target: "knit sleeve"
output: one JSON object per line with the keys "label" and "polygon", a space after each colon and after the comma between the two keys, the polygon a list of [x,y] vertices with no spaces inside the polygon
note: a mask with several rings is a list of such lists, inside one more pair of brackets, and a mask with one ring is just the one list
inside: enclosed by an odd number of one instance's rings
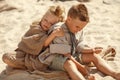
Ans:
{"label": "knit sleeve", "polygon": [[38,55],[41,50],[42,50],[44,43],[45,39],[47,38],[47,34],[43,31],[41,30],[40,26],[33,26],[35,27],[32,26],[26,33],[22,38],[21,42],[18,46],[18,47],[27,53],[34,55]]}

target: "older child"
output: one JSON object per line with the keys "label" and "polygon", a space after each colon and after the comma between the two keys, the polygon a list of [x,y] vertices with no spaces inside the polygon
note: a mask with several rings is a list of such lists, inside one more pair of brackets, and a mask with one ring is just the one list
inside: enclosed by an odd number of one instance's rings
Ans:
{"label": "older child", "polygon": [[[77,4],[79,5],[75,5],[70,8],[68,14],[66,21],[66,22],[61,25],[61,27],[64,31],[65,35],[62,37],[57,37],[56,36],[55,41],[53,39],[53,44],[56,44],[56,40],[60,42],[59,44],[61,45],[62,44],[66,44],[70,46],[71,46],[71,52],[70,54],[79,62],[85,64],[83,63],[88,63],[93,62],[94,64],[97,68],[99,70],[104,73],[113,77],[118,80],[120,80],[120,73],[118,73],[111,68],[98,54],[95,53],[100,51],[98,50],[100,49],[93,49],[88,46],[84,44],[83,37],[83,29],[87,24],[89,21],[89,19],[87,9],[84,4]],[[85,79],[79,71],[75,63],[75,62],[70,59],[66,58],[68,57],[63,56],[63,54],[59,54],[57,55],[56,55],[52,62],[52,65],[51,63],[50,68],[57,70],[65,70],[69,74],[72,79],[73,80],[85,80]],[[57,44],[56,48],[54,45],[54,48],[58,49]]]}
{"label": "older child", "polygon": [[[52,25],[60,21],[62,21],[63,17],[63,8],[62,8],[59,6],[52,6],[52,8],[51,6],[42,18],[41,21],[37,22],[34,22],[30,27],[30,28],[25,34],[22,38],[23,39],[19,42],[18,47],[13,53],[5,53],[2,58],[5,63],[9,66],[13,68],[22,69],[26,69],[31,71],[36,70],[42,70],[46,69],[46,65],[42,64],[38,59],[38,56],[41,51],[42,51],[45,46],[44,47],[44,43],[48,36],[48,31]],[[53,35],[56,36],[58,35]]]}
{"label": "older child", "polygon": [[[60,34],[62,33],[57,33],[55,32],[60,30],[60,29],[63,30],[60,28],[56,29],[55,29],[48,37],[45,42],[45,45],[48,46],[49,44],[49,47],[40,54],[39,57],[40,62],[41,62],[49,66],[51,65],[51,63],[57,54],[62,54],[64,56],[69,57],[69,59],[73,61],[76,65],[78,70],[85,76],[89,76],[89,80],[94,80],[90,78],[94,78],[92,75],[91,77],[87,70],[85,66],[81,65],[78,61],[74,60],[76,59],[74,58],[69,54],[67,54],[71,52],[71,46],[70,48],[69,44],[65,43],[63,39],[62,41],[60,40],[56,40],[56,37],[52,36],[56,34]],[[52,45],[52,40],[54,42]],[[54,28],[56,28],[55,26]],[[59,31],[61,32],[63,31]]]}

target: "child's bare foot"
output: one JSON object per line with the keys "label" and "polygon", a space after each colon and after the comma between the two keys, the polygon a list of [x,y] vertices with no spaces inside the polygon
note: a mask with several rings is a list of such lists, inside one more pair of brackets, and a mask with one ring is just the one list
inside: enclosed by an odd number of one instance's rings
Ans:
{"label": "child's bare foot", "polygon": [[108,46],[107,50],[110,54],[111,51],[111,56],[115,57],[116,53],[116,51],[114,47],[110,46]]}
{"label": "child's bare foot", "polygon": [[120,80],[120,73],[115,73],[115,75],[113,76],[116,80]]}
{"label": "child's bare foot", "polygon": [[107,46],[109,47],[105,50],[104,50],[102,54],[103,54],[102,58],[106,60],[112,60],[110,61],[114,60],[114,58],[116,54],[116,52],[114,48],[110,46]]}

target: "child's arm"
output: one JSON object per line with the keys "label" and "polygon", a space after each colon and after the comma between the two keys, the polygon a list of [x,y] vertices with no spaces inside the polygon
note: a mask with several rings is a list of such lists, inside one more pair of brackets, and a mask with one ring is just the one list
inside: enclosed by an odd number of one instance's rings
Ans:
{"label": "child's arm", "polygon": [[97,54],[101,52],[102,50],[102,48],[96,47],[94,48],[86,47],[80,51],[82,52],[80,53],[96,53]]}
{"label": "child's arm", "polygon": [[55,29],[48,37],[45,41],[44,46],[45,47],[46,47],[51,43],[54,38],[60,36],[64,36],[64,30],[63,32],[62,28],[58,28],[60,29]]}
{"label": "child's arm", "polygon": [[23,51],[29,54],[36,55],[38,55],[41,50],[42,52],[43,44],[44,46],[44,41],[47,39],[48,35],[47,36],[46,32],[43,31],[40,26],[36,24],[37,25],[31,25],[29,30],[25,33],[20,42],[18,45],[18,48]]}

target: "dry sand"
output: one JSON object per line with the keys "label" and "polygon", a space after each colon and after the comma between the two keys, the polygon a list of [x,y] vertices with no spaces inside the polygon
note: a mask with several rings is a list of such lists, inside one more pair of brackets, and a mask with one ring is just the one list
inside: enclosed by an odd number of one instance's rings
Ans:
{"label": "dry sand", "polygon": [[[29,29],[29,25],[35,20],[40,19],[44,13],[48,8],[51,5],[55,5],[59,4],[65,7],[66,8],[66,12],[71,6],[71,5],[79,3],[76,0],[72,1],[65,1],[63,2],[59,1],[57,2],[45,0],[45,1],[40,0],[38,3],[36,0],[9,0],[3,1],[5,0],[0,0],[0,72],[2,76],[0,76],[0,80],[4,80],[2,77],[4,77],[4,75],[2,75],[2,71],[5,69],[6,63],[5,65],[2,61],[2,56],[5,52],[14,51],[12,50],[16,49],[17,45],[20,40],[22,35]],[[85,40],[92,46],[101,46],[105,48],[109,45],[115,46],[117,53],[114,61],[110,61],[108,62],[111,67],[120,72],[120,63],[119,65],[120,59],[120,17],[120,1],[118,0],[92,0],[89,2],[84,2],[88,8],[90,16],[90,22],[85,29],[85,36],[86,36]],[[112,77],[108,76],[102,76],[102,74],[98,71],[95,73],[94,74],[97,80],[114,80]],[[19,73],[18,75],[12,77],[17,77],[22,79],[25,80],[34,80],[36,79],[34,79],[29,77],[31,79],[26,78],[26,79],[19,77]],[[6,80],[18,80],[14,78],[8,79],[8,78]],[[44,79],[38,78],[36,80],[42,80],[46,80],[48,79]],[[28,76],[29,75],[24,73],[20,75]],[[53,80],[57,80],[59,79],[55,79]]]}

